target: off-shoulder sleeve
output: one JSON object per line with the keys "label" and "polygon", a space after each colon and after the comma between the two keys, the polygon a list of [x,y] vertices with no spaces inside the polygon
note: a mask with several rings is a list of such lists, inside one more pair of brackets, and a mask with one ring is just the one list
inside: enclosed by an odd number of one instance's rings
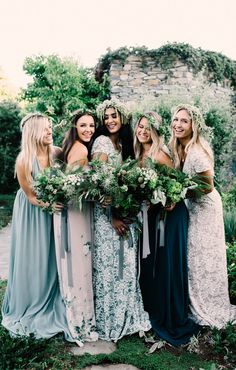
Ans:
{"label": "off-shoulder sleeve", "polygon": [[212,162],[208,155],[204,151],[203,149],[193,149],[192,154],[192,163],[194,168],[194,172],[199,173],[209,170],[213,171],[213,167]]}
{"label": "off-shoulder sleeve", "polygon": [[109,156],[110,155],[112,154],[114,150],[111,140],[107,136],[101,135],[94,141],[92,149],[92,155],[98,153],[103,153]]}

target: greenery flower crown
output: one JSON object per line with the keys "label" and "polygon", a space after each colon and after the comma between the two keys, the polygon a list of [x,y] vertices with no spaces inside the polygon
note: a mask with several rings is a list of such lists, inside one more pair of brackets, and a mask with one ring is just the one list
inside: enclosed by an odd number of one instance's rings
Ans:
{"label": "greenery flower crown", "polygon": [[125,124],[128,121],[131,116],[131,114],[128,110],[125,104],[121,102],[117,99],[115,98],[111,98],[113,99],[103,101],[103,103],[99,104],[96,110],[97,115],[100,120],[103,121],[106,109],[110,108],[114,108],[117,111],[123,116],[124,120],[121,122]]}
{"label": "greenery flower crown", "polygon": [[212,133],[212,128],[206,125],[204,118],[198,107],[188,104],[181,104],[176,107],[175,107],[171,110],[172,116],[173,117],[175,113],[181,110],[186,110],[197,128],[201,134],[211,137]]}
{"label": "greenery flower crown", "polygon": [[63,130],[65,129],[67,130],[75,126],[72,122],[73,118],[74,117],[75,117],[78,112],[81,112],[82,115],[80,116],[86,115],[90,115],[94,117],[96,124],[96,113],[93,111],[85,108],[81,108],[74,111],[69,115],[65,118],[59,123],[54,126],[54,130],[57,131]]}
{"label": "greenery flower crown", "polygon": [[135,115],[135,125],[137,125],[137,124],[142,118],[146,118],[148,121],[149,125],[157,131],[160,136],[165,136],[166,132],[165,128],[164,127],[161,123],[161,118],[160,116],[160,121],[153,116],[149,113],[144,113],[136,112]]}

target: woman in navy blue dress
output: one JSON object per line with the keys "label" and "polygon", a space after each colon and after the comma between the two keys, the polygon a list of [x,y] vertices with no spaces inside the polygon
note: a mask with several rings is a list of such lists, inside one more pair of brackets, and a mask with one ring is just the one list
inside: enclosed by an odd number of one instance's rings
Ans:
{"label": "woman in navy blue dress", "polygon": [[[148,213],[148,225],[150,254],[141,259],[140,285],[142,292],[145,310],[149,312],[152,327],[156,335],[166,341],[176,346],[186,343],[190,340],[191,336],[198,331],[198,327],[193,321],[188,318],[189,297],[188,290],[187,247],[188,213],[183,201],[164,209],[160,204],[150,207]],[[170,158],[168,149],[165,145],[160,133],[161,118],[154,112],[147,112],[139,117],[135,129],[135,138],[134,145],[136,158],[140,160],[140,165],[145,165],[145,159],[150,158],[162,165],[174,167]],[[162,218],[163,212],[165,215],[165,222],[164,231],[160,225],[163,224]]]}

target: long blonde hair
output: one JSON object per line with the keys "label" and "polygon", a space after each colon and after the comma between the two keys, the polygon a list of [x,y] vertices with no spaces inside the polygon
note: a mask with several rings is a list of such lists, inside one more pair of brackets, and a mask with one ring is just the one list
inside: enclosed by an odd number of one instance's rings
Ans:
{"label": "long blonde hair", "polygon": [[[38,150],[44,149],[43,138],[45,134],[45,128],[48,126],[49,118],[40,113],[31,113],[25,116],[21,121],[20,125],[22,132],[21,146],[21,150],[17,158],[17,161],[21,161],[24,165],[25,169],[26,178],[29,183],[32,181],[32,174],[33,162],[37,155]],[[52,165],[52,143],[47,148],[48,154],[49,164]]]}
{"label": "long blonde hair", "polygon": [[148,120],[150,128],[150,134],[152,142],[149,153],[150,158],[154,160],[156,157],[157,153],[161,150],[162,150],[168,155],[169,155],[169,151],[165,144],[164,145],[164,140],[159,131],[160,126],[162,122],[162,118],[155,112],[151,111],[150,112],[146,112],[140,115],[135,125],[134,134],[134,146],[135,158],[138,159],[141,157],[143,151],[143,147],[141,143],[138,141],[136,133],[139,124],[142,119],[145,118]]}
{"label": "long blonde hair", "polygon": [[[213,167],[214,165],[214,157],[213,152],[208,141],[204,137],[204,133],[207,133],[209,130],[205,123],[204,119],[200,111],[197,107],[186,104],[182,104],[177,106],[177,107],[173,109],[172,114],[171,127],[173,124],[173,120],[175,116],[179,111],[184,110],[187,112],[190,117],[192,126],[192,135],[191,139],[188,143],[184,149],[186,154],[190,148],[197,145],[202,148],[211,161]],[[175,167],[179,169],[181,164],[181,145],[179,141],[175,136],[172,128],[170,141],[169,142],[169,146],[173,156]]]}

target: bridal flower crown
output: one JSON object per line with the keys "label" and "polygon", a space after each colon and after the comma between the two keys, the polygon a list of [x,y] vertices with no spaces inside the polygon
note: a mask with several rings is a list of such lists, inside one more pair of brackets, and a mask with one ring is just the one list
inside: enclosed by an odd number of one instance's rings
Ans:
{"label": "bridal flower crown", "polygon": [[180,104],[172,109],[171,114],[172,112],[172,117],[177,112],[181,110],[186,110],[194,123],[195,127],[198,129],[201,134],[211,137],[212,135],[212,128],[206,125],[204,118],[201,112],[198,107],[188,104]]}
{"label": "bridal flower crown", "polygon": [[160,119],[156,118],[150,113],[144,112],[145,113],[137,112],[135,114],[135,124],[141,120],[142,118],[146,118],[150,126],[154,128],[158,133],[160,136],[164,136],[165,134],[165,130],[163,126],[161,120],[161,116]]}
{"label": "bridal flower crown", "polygon": [[128,110],[125,104],[115,98],[113,98],[109,100],[105,100],[103,103],[99,104],[96,110],[97,115],[100,120],[102,121],[104,118],[105,113],[106,109],[110,108],[114,108],[117,111],[123,116],[124,120],[122,120],[122,123],[127,123],[129,118],[131,118],[131,114]]}

